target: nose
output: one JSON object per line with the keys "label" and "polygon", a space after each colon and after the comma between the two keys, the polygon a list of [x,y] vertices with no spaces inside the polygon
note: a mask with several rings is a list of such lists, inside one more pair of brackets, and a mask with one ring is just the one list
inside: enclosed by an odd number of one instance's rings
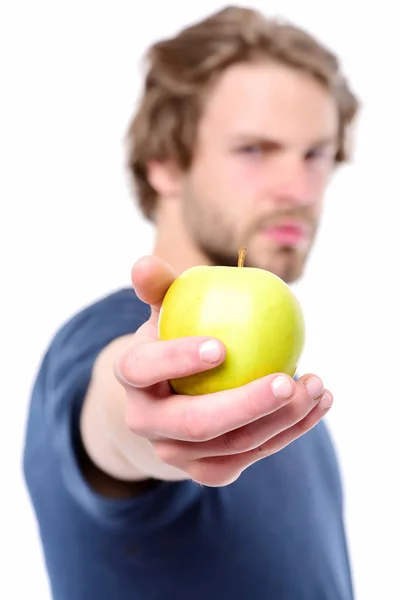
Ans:
{"label": "nose", "polygon": [[309,169],[305,160],[301,158],[297,157],[280,161],[280,164],[276,164],[274,171],[269,179],[270,186],[269,192],[278,202],[290,205],[306,206],[313,203],[313,196],[312,183]]}

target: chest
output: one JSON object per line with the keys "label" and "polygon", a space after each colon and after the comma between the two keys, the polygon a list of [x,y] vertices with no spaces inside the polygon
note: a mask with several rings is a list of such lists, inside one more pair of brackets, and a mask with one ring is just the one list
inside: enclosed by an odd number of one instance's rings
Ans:
{"label": "chest", "polygon": [[[158,578],[164,579],[167,586],[172,574],[183,592],[193,598],[250,598],[254,600],[303,599],[338,600],[351,598],[351,587],[343,528],[340,477],[333,451],[325,432],[321,430],[269,458],[259,462],[243,473],[238,482],[223,488],[205,488],[199,501],[165,536],[152,540],[143,550],[142,567],[158,572]],[[196,589],[190,591],[194,580]]]}

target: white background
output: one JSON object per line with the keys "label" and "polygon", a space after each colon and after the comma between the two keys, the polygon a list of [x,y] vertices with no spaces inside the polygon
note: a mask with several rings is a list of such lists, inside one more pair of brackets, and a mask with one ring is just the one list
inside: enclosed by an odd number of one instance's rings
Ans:
{"label": "white background", "polygon": [[[124,171],[123,139],[140,84],[139,59],[149,43],[224,4],[205,0],[197,3],[167,1],[31,1],[3,0],[0,6],[0,137],[1,349],[2,367],[0,539],[1,563],[0,598],[20,599],[32,594],[43,600],[50,598],[35,521],[22,478],[21,459],[26,413],[34,374],[47,343],[60,324],[86,303],[130,282],[130,266],[141,255],[152,251],[153,232],[135,210]],[[329,420],[342,465],[346,503],[346,517],[357,598],[364,600],[399,599],[398,569],[400,528],[398,479],[399,361],[399,293],[396,289],[400,243],[397,216],[400,202],[398,180],[399,169],[400,95],[397,90],[399,45],[394,3],[384,0],[367,8],[363,2],[274,1],[251,4],[290,18],[315,33],[338,53],[364,106],[357,130],[354,165],[341,171],[329,190],[322,228],[305,277],[295,287],[306,313],[308,338],[301,368],[319,373],[334,393],[336,401]]]}

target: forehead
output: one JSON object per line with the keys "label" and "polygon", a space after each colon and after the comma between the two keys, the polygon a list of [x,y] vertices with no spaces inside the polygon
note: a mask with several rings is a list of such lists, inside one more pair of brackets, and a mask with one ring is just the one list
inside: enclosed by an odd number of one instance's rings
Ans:
{"label": "forehead", "polygon": [[335,136],[338,128],[338,113],[334,99],[327,89],[309,75],[278,64],[268,63],[235,65],[225,71],[209,94],[204,109],[202,122],[199,128],[221,134],[231,135],[236,133],[254,135],[266,134],[270,137],[291,143],[298,141],[304,142],[306,138],[314,138]]}

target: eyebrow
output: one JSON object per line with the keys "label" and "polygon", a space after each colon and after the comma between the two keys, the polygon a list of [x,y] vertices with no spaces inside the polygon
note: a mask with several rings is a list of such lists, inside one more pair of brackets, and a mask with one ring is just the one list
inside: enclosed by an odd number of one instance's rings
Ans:
{"label": "eyebrow", "polygon": [[[248,143],[261,145],[265,148],[273,150],[277,150],[285,147],[284,143],[275,139],[262,136],[258,134],[244,133],[236,133],[230,139],[231,143],[235,145],[248,144]],[[337,144],[337,138],[336,134],[331,136],[327,136],[311,141],[308,147],[315,148],[324,147]]]}

